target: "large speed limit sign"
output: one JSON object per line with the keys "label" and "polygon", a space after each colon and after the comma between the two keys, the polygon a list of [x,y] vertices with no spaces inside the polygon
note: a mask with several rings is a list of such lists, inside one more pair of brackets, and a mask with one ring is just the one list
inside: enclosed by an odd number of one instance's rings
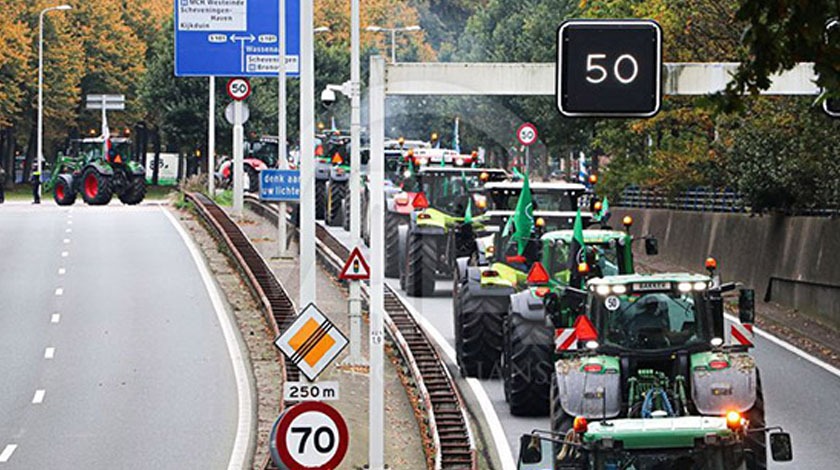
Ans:
{"label": "large speed limit sign", "polygon": [[538,135],[536,127],[530,123],[524,123],[518,128],[517,133],[517,138],[522,145],[529,146],[535,143]]}
{"label": "large speed limit sign", "polygon": [[348,449],[349,439],[348,428],[342,416],[333,407],[321,402],[301,402],[286,410],[275,423],[270,440],[272,458],[278,467],[290,470],[332,470],[338,467],[345,456]]}
{"label": "large speed limit sign", "polygon": [[227,83],[226,89],[228,94],[233,100],[240,101],[245,100],[250,95],[251,91],[250,82],[245,78],[232,78]]}
{"label": "large speed limit sign", "polygon": [[558,30],[557,87],[557,105],[560,112],[566,117],[651,117],[659,111],[661,98],[662,55],[661,48],[661,27],[653,20],[570,20],[563,23]]}

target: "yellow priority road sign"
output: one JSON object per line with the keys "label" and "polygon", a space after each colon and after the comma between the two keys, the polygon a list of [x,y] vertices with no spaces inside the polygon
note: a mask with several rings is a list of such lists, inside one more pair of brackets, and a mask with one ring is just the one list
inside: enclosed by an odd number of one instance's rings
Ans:
{"label": "yellow priority road sign", "polygon": [[335,326],[314,304],[310,303],[303,310],[294,321],[275,341],[275,345],[283,352],[287,359],[296,365],[299,369],[309,380],[314,381],[348,344],[348,340]]}

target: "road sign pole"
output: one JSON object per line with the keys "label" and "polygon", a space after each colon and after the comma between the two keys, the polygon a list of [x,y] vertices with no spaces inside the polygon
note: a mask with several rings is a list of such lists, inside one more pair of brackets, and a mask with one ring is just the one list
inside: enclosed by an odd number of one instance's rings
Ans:
{"label": "road sign pole", "polygon": [[233,210],[235,214],[241,216],[243,208],[243,176],[244,166],[243,149],[244,139],[243,116],[243,102],[237,99],[234,103],[234,114],[233,137],[232,147],[233,149],[233,166],[232,170],[233,186]]}
{"label": "road sign pole", "polygon": [[[287,118],[286,107],[286,68],[285,64],[286,56],[286,32],[285,19],[286,15],[285,8],[285,0],[278,0],[279,11],[278,20],[278,46],[279,63],[278,80],[278,163],[280,169],[288,169],[286,138],[286,122]],[[287,256],[286,205],[284,201],[279,204],[278,219],[278,256],[282,258]]]}
{"label": "road sign pole", "polygon": [[525,160],[526,160],[525,164],[526,174],[530,176],[530,146],[526,146],[525,151]]}
{"label": "road sign pole", "polygon": [[207,153],[208,163],[208,193],[212,198],[215,194],[215,127],[215,110],[216,106],[215,99],[215,76],[209,76],[209,96],[208,119],[208,149]]}
{"label": "road sign pole", "polygon": [[371,230],[370,265],[371,269],[370,290],[370,372],[369,413],[369,469],[374,470],[383,470],[384,466],[384,404],[383,349],[384,279],[384,159],[378,157],[384,155],[385,95],[385,63],[383,57],[371,57],[369,94],[370,104],[370,122],[369,126],[371,139],[369,171],[370,183],[370,222]]}
{"label": "road sign pole", "polygon": [[[350,180],[350,221],[351,243],[354,247],[360,246],[361,213],[360,208],[361,174],[360,150],[361,142],[360,85],[360,0],[352,0],[351,5],[351,76],[350,80],[351,104],[351,157]],[[349,293],[350,347],[350,355],[347,363],[356,365],[364,363],[361,353],[361,288],[360,281],[354,280],[349,282]]]}
{"label": "road sign pole", "polygon": [[300,0],[300,27],[301,31],[300,60],[300,164],[301,177],[300,222],[300,286],[299,305],[306,305],[316,302],[315,214],[314,145],[314,64],[313,41],[313,0]]}

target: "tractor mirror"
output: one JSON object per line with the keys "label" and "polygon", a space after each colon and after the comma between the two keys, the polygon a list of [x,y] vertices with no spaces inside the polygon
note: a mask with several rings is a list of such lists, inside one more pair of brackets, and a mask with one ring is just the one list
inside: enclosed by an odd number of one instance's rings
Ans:
{"label": "tractor mirror", "polygon": [[654,237],[646,237],[645,240],[645,251],[648,256],[658,255],[659,251],[658,246],[658,240]]}
{"label": "tractor mirror", "polygon": [[542,460],[542,451],[541,440],[538,436],[527,434],[523,434],[520,438],[519,464],[521,469],[522,464],[539,464]]}
{"label": "tractor mirror", "polygon": [[755,307],[754,303],[755,293],[754,289],[741,289],[739,293],[739,321],[743,324],[753,324],[755,319]]}
{"label": "tractor mirror", "polygon": [[790,433],[780,432],[771,433],[769,437],[772,457],[774,461],[781,462],[788,462],[793,460],[791,437],[790,439]]}

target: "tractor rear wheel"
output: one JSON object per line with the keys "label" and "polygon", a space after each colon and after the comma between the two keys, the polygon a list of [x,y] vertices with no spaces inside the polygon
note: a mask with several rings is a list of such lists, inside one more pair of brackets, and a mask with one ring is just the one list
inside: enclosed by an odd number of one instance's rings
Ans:
{"label": "tractor rear wheel", "polygon": [[546,416],[550,411],[550,380],[552,376],[552,361],[553,331],[543,320],[537,321],[529,320],[516,311],[512,311],[507,315],[505,333],[504,381],[505,391],[511,413],[516,416]]}
{"label": "tractor rear wheel", "polygon": [[329,187],[329,198],[327,204],[326,221],[325,221],[328,226],[341,226],[343,217],[342,202],[344,201],[347,190],[347,184],[343,182],[339,183],[334,182],[330,182]]}
{"label": "tractor rear wheel", "polygon": [[409,233],[407,241],[405,275],[405,290],[408,295],[416,297],[428,297],[434,294],[436,278],[436,265],[435,261],[437,256],[436,249],[435,236],[423,235],[416,233]]}
{"label": "tractor rear wheel", "polygon": [[90,205],[105,205],[110,202],[112,195],[112,189],[110,177],[99,173],[94,167],[89,167],[82,173],[82,195],[85,202]]}
{"label": "tractor rear wheel", "polygon": [[[748,432],[745,441],[748,452],[746,461],[748,470],[766,470],[767,464],[766,431]],[[756,399],[754,405],[747,414],[747,418],[750,428],[762,428],[766,427],[763,392],[759,371],[756,371]]]}
{"label": "tractor rear wheel", "polygon": [[509,295],[513,293],[512,289],[504,289],[507,295],[492,296],[482,295],[482,288],[479,282],[468,278],[465,282],[461,282],[455,301],[458,305],[456,316],[456,356],[462,375],[469,377],[489,378],[499,372],[498,368],[503,348],[503,322],[509,308]]}
{"label": "tractor rear wheel", "polygon": [[[407,218],[386,210],[384,217],[384,233],[385,255],[385,260],[395,260],[399,258],[399,225],[407,223]],[[390,262],[386,263],[384,275],[387,277],[399,277],[399,264]]]}
{"label": "tractor rear wheel", "polygon": [[71,177],[68,175],[63,175],[59,177],[54,190],[54,199],[57,204],[61,206],[68,206],[74,204],[77,194],[73,187]]}
{"label": "tractor rear wheel", "polygon": [[316,180],[315,197],[315,216],[316,220],[323,220],[325,216],[326,208],[326,181],[320,180]]}
{"label": "tractor rear wheel", "polygon": [[342,218],[342,227],[345,231],[350,232],[351,226],[350,228],[351,213],[350,215],[351,210],[350,197],[349,190],[348,193],[345,197],[341,202]]}
{"label": "tractor rear wheel", "polygon": [[141,175],[134,175],[136,176],[131,176],[125,189],[119,196],[120,201],[128,205],[136,205],[143,201],[146,193],[146,186],[145,177]]}

